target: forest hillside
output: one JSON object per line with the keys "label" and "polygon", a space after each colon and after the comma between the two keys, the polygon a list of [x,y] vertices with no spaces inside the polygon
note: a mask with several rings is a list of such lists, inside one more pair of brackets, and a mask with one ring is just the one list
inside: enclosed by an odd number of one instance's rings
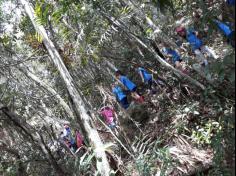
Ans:
{"label": "forest hillside", "polygon": [[0,175],[7,176],[156,176],[235,176],[235,31],[235,0],[100,0],[0,0]]}

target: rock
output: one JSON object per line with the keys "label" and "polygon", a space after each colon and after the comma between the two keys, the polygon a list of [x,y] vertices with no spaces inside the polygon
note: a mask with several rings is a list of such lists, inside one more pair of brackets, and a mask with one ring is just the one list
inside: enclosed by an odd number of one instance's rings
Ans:
{"label": "rock", "polygon": [[151,112],[148,107],[150,107],[146,104],[134,104],[128,109],[128,113],[133,120],[143,125],[144,124],[149,120],[150,116],[150,112]]}

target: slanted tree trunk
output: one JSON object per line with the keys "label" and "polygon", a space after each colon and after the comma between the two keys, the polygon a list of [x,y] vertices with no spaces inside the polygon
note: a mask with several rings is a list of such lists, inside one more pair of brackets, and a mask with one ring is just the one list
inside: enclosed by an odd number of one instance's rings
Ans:
{"label": "slanted tree trunk", "polygon": [[25,71],[25,70],[19,68],[20,71],[22,72],[28,77],[37,83],[45,89],[50,93],[53,95],[55,95],[55,97],[58,101],[61,106],[62,107],[63,107],[65,111],[68,115],[69,117],[74,119],[75,117],[73,113],[73,112],[65,101],[58,93],[58,92],[45,82],[29,71]]}
{"label": "slanted tree trunk", "polygon": [[10,120],[26,134],[30,137],[33,142],[39,146],[41,150],[45,155],[48,160],[57,174],[59,176],[64,176],[65,174],[61,167],[58,165],[55,159],[48,148],[45,144],[41,135],[31,126],[18,115],[15,113],[10,111],[9,108],[5,107],[4,105],[0,103],[0,111],[2,111],[9,119]]}
{"label": "slanted tree trunk", "polygon": [[139,45],[146,49],[151,53],[152,53],[155,58],[160,64],[166,68],[171,71],[175,74],[180,78],[186,80],[190,82],[196,86],[202,89],[203,90],[205,90],[205,86],[196,80],[185,74],[179,70],[176,69],[171,65],[164,60],[156,53],[154,48],[147,45],[142,40],[132,33],[125,27],[121,21],[117,20],[114,19],[116,18],[111,17],[105,13],[103,12],[102,11],[102,15],[112,24],[118,28],[124,31],[128,36],[136,41],[137,45]]}
{"label": "slanted tree trunk", "polygon": [[165,67],[170,70],[179,77],[183,79],[186,79],[187,80],[196,86],[202,88],[200,89],[205,90],[205,86],[196,80],[185,74],[179,70],[175,68],[164,60],[156,53],[154,48],[153,47],[149,47],[143,42],[138,38],[132,34],[130,34],[137,42],[138,43],[145,48],[151,53],[152,53],[159,63]]}
{"label": "slanted tree trunk", "polygon": [[49,38],[44,27],[36,22],[36,17],[33,9],[29,2],[26,0],[22,0],[20,1],[23,6],[24,7],[27,14],[31,20],[37,32],[42,36],[43,40],[48,52],[50,55],[52,60],[59,71],[61,76],[65,83],[69,93],[73,102],[73,106],[79,122],[84,133],[86,138],[88,139],[92,147],[94,148],[95,156],[97,160],[97,168],[99,173],[103,176],[109,176],[110,171],[110,167],[106,157],[103,144],[96,129],[95,129],[92,121],[90,116],[88,115],[83,101],[81,96],[77,90],[72,78],[65,65],[61,57],[55,47],[53,43]]}
{"label": "slanted tree trunk", "polygon": [[[178,47],[175,42],[172,41],[169,36],[166,35],[165,32],[164,32],[156,25],[155,24],[144,12],[139,9],[139,8],[134,2],[125,0],[122,2],[127,5],[128,6],[129,6],[136,11],[136,13],[140,14],[141,15],[143,19],[145,19],[148,25],[154,32],[155,37],[159,39],[159,41],[164,41],[170,45],[171,46],[175,48]],[[163,17],[164,15],[160,12],[162,11],[157,12]],[[134,19],[137,20],[137,17],[134,16]]]}

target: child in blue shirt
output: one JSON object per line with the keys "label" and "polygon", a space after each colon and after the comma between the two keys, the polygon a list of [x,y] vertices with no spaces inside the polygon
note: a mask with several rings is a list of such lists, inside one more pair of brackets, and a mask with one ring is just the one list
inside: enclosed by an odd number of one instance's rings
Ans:
{"label": "child in blue shirt", "polygon": [[[148,88],[150,92],[151,90],[152,94],[155,94],[156,92],[155,88],[156,88],[157,84],[161,84],[159,85],[164,86],[164,83],[158,78],[156,82],[153,78],[153,75],[148,72],[147,71],[147,70],[141,67],[138,67],[136,64],[136,67],[135,65],[136,69],[138,72],[142,80],[142,82],[146,84],[147,86],[148,84]],[[153,87],[154,85],[155,87]]]}
{"label": "child in blue shirt", "polygon": [[163,54],[167,57],[168,57],[172,58],[172,62],[173,64],[176,68],[180,68],[181,67],[180,62],[181,64],[182,60],[178,52],[174,50],[173,50],[169,47],[166,45],[164,45],[164,47],[162,49]]}
{"label": "child in blue shirt", "polygon": [[143,97],[141,96],[136,92],[137,88],[136,84],[132,82],[132,81],[127,78],[129,77],[124,76],[119,69],[117,72],[116,70],[116,76],[119,81],[123,84],[125,88],[131,92],[131,96],[137,101],[141,103],[143,102]]}
{"label": "child in blue shirt", "polygon": [[193,52],[194,52],[198,59],[200,59],[201,64],[205,66],[208,65],[208,62],[204,54],[206,54],[216,59],[217,57],[215,53],[211,50],[207,47],[209,46],[204,45],[202,40],[198,37],[198,33],[195,31],[191,29],[185,29],[185,28],[180,26],[176,28],[176,31],[179,36],[185,39],[189,43],[191,47]]}
{"label": "child in blue shirt", "polygon": [[151,92],[152,91],[152,87],[153,83],[155,84],[154,80],[153,82],[153,78],[152,74],[148,73],[144,68],[140,67],[136,67],[137,70],[142,80],[142,82],[146,84],[147,86],[148,84],[148,88]]}
{"label": "child in blue shirt", "polygon": [[231,46],[235,48],[235,31],[233,30],[232,29],[230,26],[225,23],[221,22],[218,20],[214,20],[215,23],[220,31],[224,34],[227,39],[227,41]]}
{"label": "child in blue shirt", "polygon": [[123,91],[118,85],[112,84],[112,91],[114,95],[115,95],[117,100],[125,110],[126,109],[129,107],[129,103],[128,102],[127,97]]}
{"label": "child in blue shirt", "polygon": [[162,46],[163,46],[162,50],[163,54],[164,55],[168,58],[171,58],[172,60],[172,62],[175,68],[180,70],[181,71],[186,74],[188,74],[188,71],[184,68],[182,64],[183,62],[179,53],[175,50],[171,49],[168,45],[169,44],[163,43]]}

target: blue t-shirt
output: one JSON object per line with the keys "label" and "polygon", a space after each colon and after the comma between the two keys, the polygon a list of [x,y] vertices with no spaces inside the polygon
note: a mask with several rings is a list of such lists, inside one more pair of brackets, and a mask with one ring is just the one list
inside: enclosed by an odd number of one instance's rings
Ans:
{"label": "blue t-shirt", "polygon": [[235,0],[227,0],[227,4],[231,5],[235,5]]}
{"label": "blue t-shirt", "polygon": [[130,91],[136,91],[134,90],[138,87],[136,85],[125,76],[120,76],[120,80],[125,87]]}
{"label": "blue t-shirt", "polygon": [[150,74],[144,69],[140,67],[138,68],[138,72],[142,74],[144,79],[144,82],[148,82],[148,81],[152,80],[152,75]]}
{"label": "blue t-shirt", "polygon": [[164,52],[162,53],[169,54],[172,56],[172,62],[175,63],[176,61],[180,61],[180,59],[181,61],[180,56],[176,51],[169,48],[164,48],[162,51]]}
{"label": "blue t-shirt", "polygon": [[119,86],[115,86],[117,87],[113,88],[112,92],[116,95],[116,98],[120,101],[126,97],[126,96],[122,90]]}
{"label": "blue t-shirt", "polygon": [[217,20],[215,20],[216,23],[218,28],[224,33],[224,35],[228,37],[228,35],[229,37],[232,32],[231,28],[229,27],[231,26],[229,26],[224,23]]}
{"label": "blue t-shirt", "polygon": [[190,44],[193,51],[194,51],[201,48],[203,44],[202,40],[199,39],[196,35],[193,30],[189,29],[188,31],[187,29],[187,34],[186,39]]}

